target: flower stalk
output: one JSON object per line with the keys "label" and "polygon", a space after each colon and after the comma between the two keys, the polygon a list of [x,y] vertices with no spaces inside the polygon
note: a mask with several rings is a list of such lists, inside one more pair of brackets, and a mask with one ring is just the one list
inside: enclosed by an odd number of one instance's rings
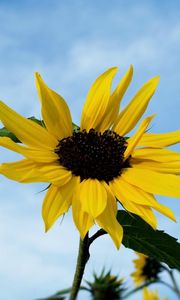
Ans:
{"label": "flower stalk", "polygon": [[178,297],[180,298],[180,291],[176,281],[172,270],[168,270],[168,272],[174,287],[174,290]]}
{"label": "flower stalk", "polygon": [[84,239],[85,240],[81,240],[81,238],[79,244],[79,249],[77,261],[76,268],[75,272],[72,286],[69,300],[75,300],[77,296],[78,292],[80,288],[81,283],[83,276],[86,264],[89,259],[90,256],[89,251],[89,246],[90,246],[89,242],[88,233]]}
{"label": "flower stalk", "polygon": [[155,280],[151,280],[147,282],[146,282],[139,286],[127,292],[128,293],[124,295],[123,294],[122,299],[126,299],[130,296],[146,287],[152,284],[158,282]]}

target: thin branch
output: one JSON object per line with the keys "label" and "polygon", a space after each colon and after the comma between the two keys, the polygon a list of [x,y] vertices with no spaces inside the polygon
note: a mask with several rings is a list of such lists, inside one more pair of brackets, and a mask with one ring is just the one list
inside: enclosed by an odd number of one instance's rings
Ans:
{"label": "thin branch", "polygon": [[[173,286],[169,285],[169,288],[171,288],[178,296],[180,300],[180,290],[174,276],[173,271],[174,270],[172,270],[167,267],[163,265],[162,266],[162,267],[169,275],[172,282]],[[168,284],[164,283],[166,282],[160,282],[167,285],[168,287]]]}
{"label": "thin branch", "polygon": [[157,283],[160,283],[166,286],[172,290],[174,292],[175,292],[174,288],[172,287],[174,286],[172,286],[168,283],[162,280],[158,280]]}
{"label": "thin branch", "polygon": [[102,229],[99,230],[93,235],[89,238],[89,247],[94,241],[94,240],[103,235],[107,234],[107,232]]}
{"label": "thin branch", "polygon": [[130,291],[126,294],[123,296],[122,295],[122,299],[126,299],[127,298],[131,295],[134,294],[134,293],[139,291],[145,287],[149,286],[149,285],[158,282],[156,280],[152,280],[150,281],[149,281],[137,287]]}
{"label": "thin branch", "polygon": [[170,277],[174,287],[174,291],[175,291],[179,298],[180,300],[180,291],[178,285],[176,281],[172,270],[169,270],[168,273]]}

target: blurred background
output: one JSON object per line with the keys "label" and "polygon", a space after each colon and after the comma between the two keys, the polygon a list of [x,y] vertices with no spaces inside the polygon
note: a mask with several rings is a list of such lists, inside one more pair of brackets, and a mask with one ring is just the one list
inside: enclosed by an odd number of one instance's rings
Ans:
{"label": "blurred background", "polygon": [[[160,75],[161,79],[158,89],[151,102],[145,116],[157,112],[157,117],[153,120],[151,132],[164,132],[180,129],[180,1],[134,1],[128,0],[94,1],[46,0],[42,1],[28,0],[5,1],[0,0],[0,98],[17,111],[27,117],[32,116],[40,117],[40,108],[34,81],[34,72],[39,71],[48,85],[62,95],[66,100],[71,110],[74,122],[78,124],[80,118],[82,106],[89,88],[92,83],[97,76],[111,66],[119,66],[119,71],[115,80],[116,84],[131,63],[134,67],[134,78],[130,87],[124,98],[123,107],[142,84],[153,76]],[[41,214],[41,206],[45,192],[41,191],[46,188],[46,184],[19,184],[0,176],[0,299],[5,300],[32,300],[50,295],[58,290],[71,286],[77,253],[79,235],[72,221],[71,211],[62,219],[45,235]],[[91,279],[93,271],[100,273],[103,267],[112,268],[113,274],[128,278],[126,286],[132,285],[129,275],[133,270],[132,260],[135,256],[132,250],[125,249],[123,245],[120,250],[116,250],[109,236],[105,236],[98,239],[91,248],[91,258],[87,266],[84,278]],[[158,214],[158,228],[178,238],[179,225]],[[180,221],[179,204],[179,199],[159,197],[160,202],[170,207],[175,213],[178,222]],[[15,154],[0,148],[0,162],[12,161],[20,157]],[[160,292],[161,297],[166,295],[172,300],[177,298],[169,290],[162,286],[154,285]],[[128,299],[141,300],[141,294],[136,294]],[[86,299],[86,294],[80,293],[78,300]],[[179,151],[180,146],[173,147]]]}

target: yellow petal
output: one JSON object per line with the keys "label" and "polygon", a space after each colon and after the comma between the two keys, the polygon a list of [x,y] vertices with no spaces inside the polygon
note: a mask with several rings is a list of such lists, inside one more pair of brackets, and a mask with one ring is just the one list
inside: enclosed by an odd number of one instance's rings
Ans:
{"label": "yellow petal", "polygon": [[154,291],[148,291],[148,289],[147,288],[143,288],[143,300],[158,300],[159,298],[158,292]]}
{"label": "yellow petal", "polygon": [[82,208],[82,204],[80,200],[79,199],[79,188],[77,188],[74,194],[72,205],[72,210],[74,222],[76,226],[80,233],[81,239],[83,240],[85,236],[94,223],[93,219],[88,213],[83,211]]}
{"label": "yellow petal", "polygon": [[12,180],[14,180],[22,183],[41,182],[49,182],[44,177],[39,171],[38,166],[37,164],[27,159],[25,159],[23,160],[18,161],[11,163],[4,163],[0,165],[0,174],[1,174]]}
{"label": "yellow petal", "polygon": [[135,272],[131,273],[131,277],[132,276],[135,283],[137,285],[145,281],[146,279],[146,278],[142,273],[142,271],[143,269],[146,264],[146,262],[147,256],[144,255],[140,253],[135,252],[137,253],[135,254],[139,257],[137,259],[133,260],[134,265],[136,270]]}
{"label": "yellow petal", "polygon": [[139,285],[145,281],[146,279],[146,277],[140,274],[142,273],[139,272],[135,272],[131,273],[132,278],[133,277],[135,285]]}
{"label": "yellow petal", "polygon": [[29,120],[23,117],[7,106],[1,101],[0,102],[0,119],[8,130],[14,133],[21,142],[30,146],[34,148],[38,148],[42,149],[46,148],[50,149],[54,149],[57,144],[57,140],[50,134],[49,134],[47,130],[31,120]]}
{"label": "yellow petal", "polygon": [[28,148],[24,148],[23,150],[23,154],[22,152],[20,153],[24,155],[24,156],[34,161],[41,163],[53,163],[58,161],[59,157],[54,151],[53,149],[40,149]]}
{"label": "yellow petal", "polygon": [[130,184],[123,179],[122,176],[119,177],[110,182],[110,186],[113,191],[114,194],[119,201],[121,201],[121,198],[127,197],[129,200],[141,205],[151,206],[154,202],[152,199],[147,196],[148,197],[146,197],[140,193],[140,189]]}
{"label": "yellow petal", "polygon": [[48,190],[44,199],[43,205],[42,208],[42,214],[45,225],[45,229],[47,232],[50,228],[52,226],[59,216],[67,212],[71,204],[71,202],[65,198],[62,197],[60,188],[56,186],[52,185],[51,185]]}
{"label": "yellow petal", "polygon": [[86,129],[88,132],[91,128],[98,129],[102,121],[105,116],[106,112],[109,102],[110,96],[110,92],[112,80],[114,76],[117,71],[117,67],[115,67],[108,70],[102,74],[102,75],[97,78],[91,87],[88,94],[83,108],[81,120],[81,130]]}
{"label": "yellow petal", "polygon": [[140,205],[134,203],[130,201],[127,201],[127,198],[123,198],[123,200],[121,199],[120,201],[126,210],[139,216],[147,223],[153,228],[156,229],[157,227],[157,221],[155,216],[152,211],[148,206]]}
{"label": "yellow petal", "polygon": [[64,99],[59,95],[48,87],[44,82],[41,77],[39,73],[35,73],[37,89],[41,101],[42,107],[42,113],[43,119],[49,132],[53,135],[58,139],[60,140],[64,138],[72,135],[72,121],[70,112],[68,107]]}
{"label": "yellow petal", "polygon": [[180,196],[180,178],[174,175],[164,174],[145,169],[129,168],[127,169],[126,169],[122,175],[121,175],[123,179],[131,184],[136,186],[148,192],[153,194],[157,194],[166,196],[179,198]]}
{"label": "yellow petal", "polygon": [[132,158],[131,159],[131,164],[133,167],[145,169],[151,170],[156,172],[172,174],[176,174],[179,175],[180,173],[180,161],[162,162],[153,161],[149,160],[143,160]]}
{"label": "yellow petal", "polygon": [[166,216],[174,221],[176,220],[174,215],[172,211],[167,207],[157,202],[153,195],[144,191],[137,187],[132,185],[127,182],[121,177],[120,177],[110,182],[110,186],[114,193],[117,198],[121,201],[121,199],[127,199],[137,205],[149,206],[155,209]]}
{"label": "yellow petal", "polygon": [[144,133],[151,121],[154,117],[154,115],[148,117],[143,120],[135,134],[130,138],[127,141],[128,145],[126,150],[124,154],[124,160],[126,160],[132,153],[134,149],[138,143]]}
{"label": "yellow petal", "polygon": [[138,270],[136,272],[140,272],[139,271],[141,272],[141,270],[139,270],[140,268],[144,267],[144,264],[145,266],[147,256],[141,253],[136,252],[136,256],[137,254],[138,258],[134,259],[133,262],[135,266]]}
{"label": "yellow petal", "polygon": [[156,210],[167,217],[176,222],[176,219],[174,214],[172,210],[165,206],[161,204],[156,201],[156,204],[155,202],[153,206],[152,204],[152,208]]}
{"label": "yellow petal", "polygon": [[9,138],[5,137],[0,137],[0,146],[2,146],[8,149],[16,152],[21,154],[26,157],[34,161],[39,162],[50,162],[57,161],[58,159],[58,157],[54,150],[50,149],[38,149],[28,148],[18,144],[14,142]]}
{"label": "yellow petal", "polygon": [[91,216],[95,218],[103,212],[106,206],[107,202],[107,194],[106,190],[101,182],[96,179],[87,179],[80,183],[80,189],[79,194],[80,200],[82,204],[82,210],[86,212]]}
{"label": "yellow petal", "polygon": [[63,167],[61,165],[55,164],[46,164],[42,165],[39,165],[39,170],[43,175],[46,180],[54,185],[59,186],[61,186],[67,183],[72,177],[72,176],[71,172],[67,170]]}
{"label": "yellow petal", "polygon": [[136,148],[133,154],[133,158],[145,160],[151,160],[161,162],[173,162],[179,161],[180,163],[180,153],[178,153],[174,151],[166,149],[162,149],[144,148],[137,149]]}
{"label": "yellow petal", "polygon": [[170,146],[180,142],[180,130],[177,130],[177,131],[166,133],[159,134],[145,133],[140,141],[139,140],[138,146],[142,146],[149,147],[158,148]]}
{"label": "yellow petal", "polygon": [[[137,203],[134,203],[133,200],[137,195],[138,193],[135,189],[133,194],[133,186],[132,188],[125,183],[121,179],[117,180],[117,179],[111,183],[111,187],[115,195],[122,204],[126,210],[130,212],[138,215],[148,223],[154,228],[156,228],[157,224],[156,219],[153,213],[150,208],[146,205],[141,205]],[[139,202],[141,203],[140,199]],[[128,190],[125,189],[128,188]],[[122,182],[122,186],[121,184]]]}
{"label": "yellow petal", "polygon": [[106,130],[111,127],[118,115],[120,104],[121,101],[132,79],[133,72],[133,68],[131,65],[130,67],[123,77],[114,91],[110,97],[109,101],[104,118],[101,123],[98,129],[99,129],[100,132],[104,132]]}
{"label": "yellow petal", "polygon": [[103,214],[99,215],[96,219],[97,224],[105,230],[111,237],[115,244],[116,246],[118,250],[120,246],[122,241],[123,235],[123,229],[121,225],[119,223],[116,218],[117,210],[117,205],[116,200],[109,188],[107,185],[106,189],[107,193],[107,205],[105,209],[102,213]]}
{"label": "yellow petal", "polygon": [[149,300],[150,296],[147,288],[144,288],[143,291],[143,300]]}
{"label": "yellow petal", "polygon": [[80,180],[79,176],[72,176],[72,178],[65,184],[59,188],[59,191],[63,199],[67,199],[65,200],[69,202],[70,205],[72,203],[72,199],[76,189],[80,182]]}
{"label": "yellow petal", "polygon": [[112,129],[120,135],[123,136],[133,129],[139,120],[142,116],[146,109],[150,100],[156,89],[157,85],[159,81],[159,77],[154,77],[156,78],[153,78],[143,85],[143,86],[137,93],[131,101],[119,115]]}

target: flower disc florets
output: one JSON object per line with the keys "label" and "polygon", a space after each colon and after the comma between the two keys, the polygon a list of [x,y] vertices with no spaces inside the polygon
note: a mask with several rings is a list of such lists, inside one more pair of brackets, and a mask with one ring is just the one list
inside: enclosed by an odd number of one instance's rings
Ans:
{"label": "flower disc florets", "polygon": [[162,269],[162,265],[156,260],[152,258],[148,257],[146,258],[146,262],[142,270],[142,275],[146,277],[146,280],[158,279],[158,276]]}
{"label": "flower disc florets", "polygon": [[124,137],[120,136],[116,133],[110,130],[108,130],[102,133],[97,131],[91,128],[88,133],[86,130],[74,132],[72,136],[62,139],[59,143],[55,151],[58,155],[60,164],[77,176],[80,176],[81,180],[88,179],[88,178],[102,180],[108,182],[112,180],[116,177],[120,175],[122,168],[128,165],[128,161],[124,162],[124,153],[127,147],[127,143]]}

